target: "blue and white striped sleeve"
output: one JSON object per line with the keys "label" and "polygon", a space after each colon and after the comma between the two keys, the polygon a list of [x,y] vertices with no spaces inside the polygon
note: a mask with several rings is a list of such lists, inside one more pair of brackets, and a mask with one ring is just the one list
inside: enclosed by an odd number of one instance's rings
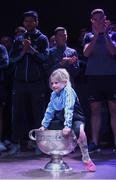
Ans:
{"label": "blue and white striped sleeve", "polygon": [[52,97],[48,105],[48,106],[44,115],[44,117],[41,124],[42,124],[42,127],[43,125],[46,129],[48,127],[50,123],[54,116],[54,111]]}
{"label": "blue and white striped sleeve", "polygon": [[66,127],[71,128],[72,126],[72,122],[73,116],[74,106],[76,97],[73,91],[69,89],[70,90],[66,91],[65,98],[66,98],[65,102],[64,115],[65,120],[64,125]]}

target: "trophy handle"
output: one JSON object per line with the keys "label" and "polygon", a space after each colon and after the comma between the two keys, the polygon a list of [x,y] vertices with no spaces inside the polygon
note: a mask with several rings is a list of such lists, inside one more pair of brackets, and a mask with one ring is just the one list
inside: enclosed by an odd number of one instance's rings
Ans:
{"label": "trophy handle", "polygon": [[29,133],[29,138],[32,140],[36,141],[36,139],[33,135],[33,131],[34,133],[36,129],[32,129],[34,130],[30,130]]}

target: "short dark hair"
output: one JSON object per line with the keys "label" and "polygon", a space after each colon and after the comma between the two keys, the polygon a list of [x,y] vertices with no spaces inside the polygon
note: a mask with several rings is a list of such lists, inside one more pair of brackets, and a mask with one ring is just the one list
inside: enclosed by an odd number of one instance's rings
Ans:
{"label": "short dark hair", "polygon": [[56,33],[60,31],[65,31],[67,30],[63,27],[57,27],[54,31],[54,35],[58,34]]}
{"label": "short dark hair", "polygon": [[105,10],[101,9],[97,8],[99,9],[94,9],[91,13],[91,17],[92,19],[93,15],[101,13],[104,15],[105,15],[104,11]]}
{"label": "short dark hair", "polygon": [[30,16],[30,17],[34,17],[34,18],[37,22],[38,18],[38,13],[35,11],[30,11],[32,10],[24,12],[23,16],[24,18]]}

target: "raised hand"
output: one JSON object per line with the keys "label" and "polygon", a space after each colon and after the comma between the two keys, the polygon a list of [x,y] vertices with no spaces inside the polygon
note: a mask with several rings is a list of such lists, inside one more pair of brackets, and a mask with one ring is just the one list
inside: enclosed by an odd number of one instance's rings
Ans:
{"label": "raised hand", "polygon": [[31,41],[27,39],[24,39],[23,44],[23,50],[26,52],[28,52],[30,48],[31,44]]}

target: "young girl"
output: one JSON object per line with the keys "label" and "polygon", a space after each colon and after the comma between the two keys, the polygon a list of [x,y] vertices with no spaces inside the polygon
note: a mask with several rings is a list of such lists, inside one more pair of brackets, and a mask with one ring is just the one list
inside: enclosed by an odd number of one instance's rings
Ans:
{"label": "young girl", "polygon": [[96,167],[94,163],[92,161],[89,156],[87,143],[87,139],[84,130],[84,122],[85,118],[81,109],[78,98],[74,90],[71,86],[70,80],[68,72],[64,69],[63,68],[59,68],[52,73],[49,80],[50,80],[50,86],[53,91],[51,95],[51,98],[47,108],[43,119],[41,125],[40,130],[50,129],[54,130],[63,129],[63,133],[66,137],[67,134],[68,136],[71,131],[71,129],[73,129],[76,135],[78,144],[80,148],[82,155],[82,159],[84,163],[87,170],[92,172],[96,171]]}

